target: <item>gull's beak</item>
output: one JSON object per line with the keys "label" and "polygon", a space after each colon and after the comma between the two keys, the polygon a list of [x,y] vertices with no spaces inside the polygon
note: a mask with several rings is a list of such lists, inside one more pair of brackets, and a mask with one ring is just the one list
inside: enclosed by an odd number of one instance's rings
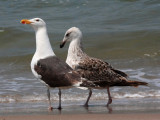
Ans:
{"label": "gull's beak", "polygon": [[26,19],[22,19],[20,23],[25,24],[31,24],[32,22],[30,20]]}
{"label": "gull's beak", "polygon": [[60,48],[63,48],[64,46],[67,41],[68,40],[64,38],[62,42],[60,44]]}

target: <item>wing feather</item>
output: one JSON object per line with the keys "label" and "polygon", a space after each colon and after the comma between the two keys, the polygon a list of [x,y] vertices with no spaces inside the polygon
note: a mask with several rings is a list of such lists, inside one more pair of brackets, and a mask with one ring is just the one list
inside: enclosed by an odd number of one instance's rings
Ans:
{"label": "wing feather", "polygon": [[103,61],[99,59],[93,58],[88,58],[83,61],[79,63],[80,64],[76,66],[76,70],[82,75],[82,77],[87,79],[95,83],[96,84],[100,85],[102,87],[108,86],[112,86],[112,85],[126,81],[128,80],[124,77],[127,77],[127,73],[126,75],[124,72],[117,70],[113,68],[112,67],[111,65],[106,62]]}

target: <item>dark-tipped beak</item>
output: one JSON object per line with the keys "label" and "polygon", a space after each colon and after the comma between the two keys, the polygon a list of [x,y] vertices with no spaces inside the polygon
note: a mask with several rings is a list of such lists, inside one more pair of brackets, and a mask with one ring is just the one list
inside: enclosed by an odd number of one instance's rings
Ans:
{"label": "dark-tipped beak", "polygon": [[60,44],[60,48],[63,48],[66,42],[67,41],[62,41]]}

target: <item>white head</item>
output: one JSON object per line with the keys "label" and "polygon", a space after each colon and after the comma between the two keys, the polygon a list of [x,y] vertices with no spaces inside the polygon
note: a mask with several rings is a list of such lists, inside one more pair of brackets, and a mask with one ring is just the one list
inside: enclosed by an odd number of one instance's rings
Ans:
{"label": "white head", "polygon": [[81,40],[82,38],[82,33],[79,28],[75,27],[71,27],[73,28],[68,29],[65,34],[63,40],[60,45],[60,48],[64,47],[64,46],[67,41],[71,41],[70,42],[74,40]]}
{"label": "white head", "polygon": [[48,36],[46,27],[46,23],[40,18],[35,18],[31,19],[25,19],[21,20],[22,25],[23,24],[27,24],[33,27],[36,33],[36,51],[35,55],[39,56],[39,58],[42,58],[40,59],[50,56],[55,55],[50,44],[50,42]]}
{"label": "white head", "polygon": [[25,19],[21,20],[22,25],[23,24],[27,24],[31,25],[34,29],[36,31],[39,29],[46,27],[46,23],[40,18],[35,18],[28,20],[29,19]]}

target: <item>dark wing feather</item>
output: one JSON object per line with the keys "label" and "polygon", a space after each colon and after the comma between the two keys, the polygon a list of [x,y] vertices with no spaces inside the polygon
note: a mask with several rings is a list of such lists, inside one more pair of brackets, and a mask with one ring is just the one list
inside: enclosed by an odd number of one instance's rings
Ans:
{"label": "dark wing feather", "polygon": [[109,63],[105,62],[108,67],[116,73],[126,78],[129,76],[125,73],[112,67]]}
{"label": "dark wing feather", "polygon": [[59,59],[60,58],[54,57],[47,57],[49,58],[39,60],[37,64],[34,68],[37,73],[42,76],[41,80],[42,80],[51,87],[64,87],[69,86],[86,87],[95,87],[98,86],[91,81],[85,80],[87,79],[82,79],[78,72],[77,71],[73,71],[72,68],[69,67],[68,64],[67,64]]}
{"label": "dark wing feather", "polygon": [[118,70],[114,69],[107,63],[99,59],[93,58],[88,58],[86,59],[77,66],[76,67],[77,71],[82,75],[82,77],[87,79],[102,87],[111,86],[117,86],[121,83],[127,82],[127,79],[124,77],[128,76],[124,73]]}
{"label": "dark wing feather", "polygon": [[78,74],[74,73],[70,74],[71,71],[72,73],[72,69],[64,62],[59,59],[60,58],[54,57],[47,57],[49,58],[39,60],[37,64],[34,68],[37,73],[42,76],[41,80],[42,80],[51,87],[58,87],[71,86],[77,82],[78,82],[82,81],[80,80],[80,76]]}
{"label": "dark wing feather", "polygon": [[111,68],[114,72],[126,78],[129,76],[125,73],[119,70],[112,68]]}

